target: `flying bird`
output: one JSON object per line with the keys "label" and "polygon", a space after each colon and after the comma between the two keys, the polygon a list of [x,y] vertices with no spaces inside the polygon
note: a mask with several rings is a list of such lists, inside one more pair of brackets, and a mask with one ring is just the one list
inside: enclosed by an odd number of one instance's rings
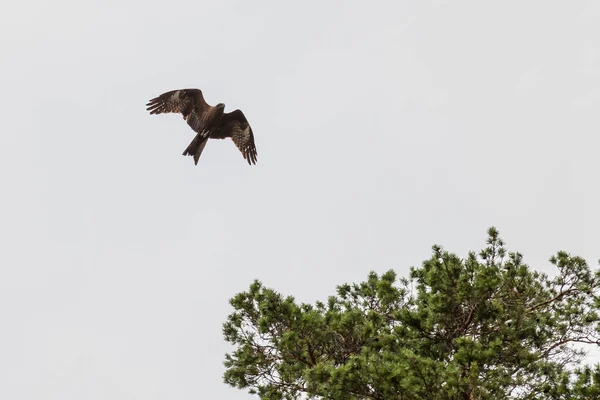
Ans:
{"label": "flying bird", "polygon": [[209,139],[222,139],[231,138],[250,166],[257,163],[257,153],[253,133],[249,123],[241,110],[237,109],[228,113],[224,113],[225,106],[222,102],[213,107],[207,104],[200,89],[180,89],[166,92],[150,100],[146,105],[150,114],[180,113],[188,124],[197,134],[182,154],[192,156],[196,165]]}

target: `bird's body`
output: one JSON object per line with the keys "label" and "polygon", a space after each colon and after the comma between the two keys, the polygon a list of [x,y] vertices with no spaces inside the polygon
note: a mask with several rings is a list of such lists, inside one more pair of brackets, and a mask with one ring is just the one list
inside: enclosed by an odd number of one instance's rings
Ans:
{"label": "bird's body", "polygon": [[231,138],[249,164],[256,164],[257,158],[257,153],[252,130],[246,118],[241,110],[237,109],[229,113],[224,112],[225,105],[221,102],[215,106],[211,106],[206,103],[200,89],[179,89],[164,93],[148,102],[147,109],[151,114],[174,113],[181,113],[191,129],[198,133],[183,153],[183,155],[193,156],[196,164],[209,138],[216,139],[222,139]]}

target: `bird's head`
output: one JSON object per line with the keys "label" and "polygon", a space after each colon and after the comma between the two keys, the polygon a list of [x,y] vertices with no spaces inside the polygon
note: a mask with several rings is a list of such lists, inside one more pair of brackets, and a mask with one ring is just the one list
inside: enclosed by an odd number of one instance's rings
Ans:
{"label": "bird's head", "polygon": [[224,111],[225,105],[224,103],[223,103],[218,103],[216,106],[216,108],[222,111],[223,109]]}

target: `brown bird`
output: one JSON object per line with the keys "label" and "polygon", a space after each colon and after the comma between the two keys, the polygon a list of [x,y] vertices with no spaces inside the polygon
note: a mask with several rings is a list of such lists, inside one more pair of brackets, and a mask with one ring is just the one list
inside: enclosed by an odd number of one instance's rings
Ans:
{"label": "brown bird", "polygon": [[216,139],[222,139],[231,138],[249,164],[256,164],[257,158],[257,153],[252,129],[242,111],[237,109],[229,113],[224,113],[225,104],[220,103],[215,106],[211,106],[207,104],[200,89],[180,89],[164,93],[157,97],[150,100],[147,104],[147,109],[151,114],[180,113],[190,126],[197,134],[182,155],[193,156],[195,165],[197,165],[200,156],[209,138]]}

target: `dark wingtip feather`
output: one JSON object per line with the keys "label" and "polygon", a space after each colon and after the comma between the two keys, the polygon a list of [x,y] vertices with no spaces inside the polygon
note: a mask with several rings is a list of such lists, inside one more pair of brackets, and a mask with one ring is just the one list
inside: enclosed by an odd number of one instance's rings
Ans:
{"label": "dark wingtip feather", "polygon": [[245,154],[244,153],[244,158],[245,158],[249,165],[255,165],[257,161],[257,155],[256,153],[251,151]]}
{"label": "dark wingtip feather", "polygon": [[145,105],[147,106],[151,106],[156,104],[157,103],[158,103],[159,98],[154,98],[150,100],[149,100],[147,104]]}
{"label": "dark wingtip feather", "polygon": [[146,105],[146,110],[151,112],[149,113],[151,114],[156,114],[159,112],[162,105],[160,96],[158,96],[148,101]]}
{"label": "dark wingtip feather", "polygon": [[162,105],[159,103],[153,103],[155,104],[151,104],[145,109],[151,113],[149,114],[155,114],[160,112],[162,108]]}

